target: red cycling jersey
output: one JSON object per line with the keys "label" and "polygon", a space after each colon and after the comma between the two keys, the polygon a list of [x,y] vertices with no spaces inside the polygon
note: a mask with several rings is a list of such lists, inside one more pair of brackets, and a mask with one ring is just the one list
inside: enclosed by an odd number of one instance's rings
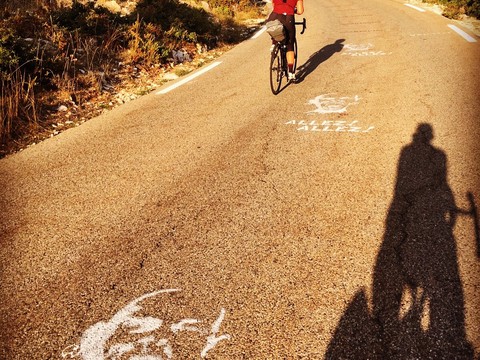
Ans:
{"label": "red cycling jersey", "polygon": [[273,11],[276,13],[281,14],[294,15],[295,11],[295,8],[298,0],[273,0],[273,4],[274,6]]}

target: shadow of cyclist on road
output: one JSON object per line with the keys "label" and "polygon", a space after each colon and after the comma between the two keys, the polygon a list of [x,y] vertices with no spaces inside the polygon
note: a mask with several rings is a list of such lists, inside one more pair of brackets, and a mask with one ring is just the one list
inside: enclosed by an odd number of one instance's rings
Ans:
{"label": "shadow of cyclist on road", "polygon": [[[447,181],[447,157],[445,153],[432,145],[433,131],[429,124],[420,124],[411,143],[403,148],[400,155],[394,196],[387,216],[384,237],[377,259],[373,276],[373,313],[368,310],[365,291],[358,293],[344,314],[327,351],[326,359],[355,358],[386,359],[458,359],[473,360],[473,350],[466,337],[464,298],[457,257],[457,250],[453,230],[457,215],[463,212],[456,207],[452,191]],[[351,347],[352,342],[359,346]]]}
{"label": "shadow of cyclist on road", "polygon": [[326,61],[336,53],[341,52],[344,46],[342,43],[346,40],[344,39],[338,39],[332,44],[327,45],[318,51],[311,55],[307,61],[297,69],[296,79],[296,83],[300,83],[310,74],[322,63]]}

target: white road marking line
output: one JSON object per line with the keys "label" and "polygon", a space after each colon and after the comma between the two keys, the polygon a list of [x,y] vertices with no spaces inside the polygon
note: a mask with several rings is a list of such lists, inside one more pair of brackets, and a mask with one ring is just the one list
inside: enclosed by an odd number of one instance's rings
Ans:
{"label": "white road marking line", "polygon": [[256,34],[251,37],[251,39],[255,39],[257,38],[266,31],[266,27],[264,25]]}
{"label": "white road marking line", "polygon": [[473,42],[477,42],[477,40],[462,30],[456,26],[451,24],[447,25],[447,26],[461,36],[467,41],[473,43]]}
{"label": "white road marking line", "polygon": [[196,78],[207,72],[217,66],[221,64],[221,62],[214,62],[205,68],[200,70],[180,81],[156,93],[158,95],[165,94],[179,87]]}
{"label": "white road marking line", "polygon": [[423,9],[414,5],[408,4],[404,4],[404,5],[414,9],[421,12],[425,12],[427,11]]}

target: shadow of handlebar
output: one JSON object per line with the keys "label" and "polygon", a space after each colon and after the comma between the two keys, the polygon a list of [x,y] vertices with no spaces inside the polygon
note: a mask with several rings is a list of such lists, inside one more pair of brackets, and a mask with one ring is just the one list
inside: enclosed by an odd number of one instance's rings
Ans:
{"label": "shadow of handlebar", "polygon": [[480,259],[480,232],[479,225],[478,212],[474,197],[472,193],[468,191],[467,196],[470,206],[471,207],[467,210],[457,208],[456,211],[458,214],[472,217],[474,224],[475,235],[476,247],[476,253],[478,258]]}
{"label": "shadow of handlebar", "polygon": [[470,209],[469,213],[472,217],[474,222],[475,233],[476,243],[477,257],[480,258],[480,231],[479,226],[478,213],[473,194],[470,191],[466,194],[470,204]]}

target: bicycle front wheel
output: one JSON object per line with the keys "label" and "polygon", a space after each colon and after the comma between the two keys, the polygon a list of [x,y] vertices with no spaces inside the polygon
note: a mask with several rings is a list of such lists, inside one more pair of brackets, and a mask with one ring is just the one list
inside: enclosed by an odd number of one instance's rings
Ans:
{"label": "bicycle front wheel", "polygon": [[271,56],[270,67],[270,82],[272,93],[275,95],[279,93],[283,76],[281,53],[279,46],[277,45],[272,52]]}

